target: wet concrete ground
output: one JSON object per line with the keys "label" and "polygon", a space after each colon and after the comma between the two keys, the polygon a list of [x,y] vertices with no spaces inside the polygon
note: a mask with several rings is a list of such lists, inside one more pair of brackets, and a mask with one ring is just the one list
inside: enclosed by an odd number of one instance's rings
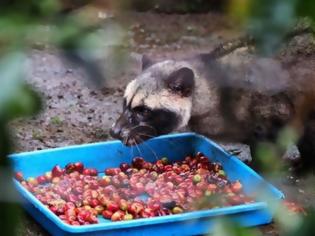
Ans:
{"label": "wet concrete ground", "polygon": [[[15,132],[16,147],[17,151],[30,151],[63,146],[108,140],[110,138],[108,134],[109,128],[120,112],[124,87],[139,71],[139,63],[135,58],[143,52],[157,59],[168,58],[179,58],[192,55],[196,53],[208,51],[220,42],[237,36],[238,34],[233,25],[221,16],[214,14],[186,15],[162,15],[147,13],[131,13],[119,20],[128,30],[127,38],[122,42],[122,46],[129,49],[129,53],[136,56],[131,60],[129,69],[119,68],[119,73],[112,76],[106,87],[94,87],[86,79],[85,73],[80,69],[63,61],[58,52],[52,49],[32,50],[29,55],[28,80],[42,95],[45,103],[45,108],[39,116],[29,119],[17,120],[12,123],[12,128]],[[278,186],[293,199],[307,205],[314,204],[315,190],[307,188],[310,184],[308,179],[303,179],[288,181],[288,179],[273,181]],[[48,235],[41,227],[26,215],[20,230],[20,235]],[[279,235],[278,230],[274,223],[260,228],[264,235]],[[244,147],[244,155],[249,155],[248,148]]]}

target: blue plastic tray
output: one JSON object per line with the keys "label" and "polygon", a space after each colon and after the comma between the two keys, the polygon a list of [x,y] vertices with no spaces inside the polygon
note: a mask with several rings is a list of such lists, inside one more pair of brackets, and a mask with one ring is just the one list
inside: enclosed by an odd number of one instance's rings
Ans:
{"label": "blue plastic tray", "polygon": [[[236,158],[228,154],[215,143],[200,135],[192,133],[185,133],[183,134],[167,135],[152,139],[144,144],[140,145],[139,150],[135,147],[131,148],[126,147],[118,141],[114,141],[80,145],[53,149],[30,152],[11,155],[11,157],[15,171],[22,171],[25,177],[37,176],[47,171],[51,170],[54,165],[58,164],[63,166],[70,162],[81,161],[88,167],[93,167],[101,171],[109,167],[116,167],[122,162],[130,162],[133,156],[142,155],[147,161],[155,161],[157,157],[167,156],[172,161],[179,160],[186,155],[195,153],[200,151],[207,155],[213,161],[217,161],[221,163],[230,180],[234,180],[239,179],[243,185],[246,193],[250,194],[257,190],[261,185],[267,186],[266,189],[272,200],[278,201],[284,197],[282,193],[274,187],[266,182],[255,172]],[[213,225],[216,219],[220,216],[227,216],[232,220],[237,222],[243,226],[252,226],[270,223],[272,219],[272,215],[268,210],[266,202],[259,202],[243,205],[191,212],[175,215],[128,221],[114,222],[100,218],[99,223],[94,225],[78,226],[72,226],[64,223],[55,215],[50,211],[18,182],[14,180],[17,189],[25,202],[24,207],[45,229],[53,235],[104,235],[108,236],[147,235],[153,236],[156,235],[195,235],[207,233],[213,229]]]}

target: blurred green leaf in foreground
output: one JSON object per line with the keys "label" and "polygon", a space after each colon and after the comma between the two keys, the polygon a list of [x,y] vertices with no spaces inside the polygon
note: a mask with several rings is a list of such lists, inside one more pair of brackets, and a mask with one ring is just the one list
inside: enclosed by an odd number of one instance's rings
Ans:
{"label": "blurred green leaf in foreground", "polygon": [[[64,1],[54,0],[29,1],[19,0],[5,0],[1,2],[0,13],[0,128],[0,189],[1,193],[0,198],[0,227],[2,235],[15,235],[19,218],[20,209],[18,205],[18,200],[13,185],[12,180],[13,174],[7,157],[13,150],[13,143],[7,126],[10,121],[18,117],[33,116],[38,113],[41,107],[41,99],[37,92],[32,89],[25,81],[26,69],[26,60],[29,50],[39,44],[48,44],[53,48],[59,49],[62,54],[68,59],[86,69],[89,75],[97,82],[103,79],[103,75],[98,68],[93,62],[93,55],[85,57],[82,54],[82,49],[87,54],[87,49],[91,50],[99,47],[100,35],[94,33],[98,28],[98,22],[89,21],[78,15],[73,13],[63,14],[63,5]],[[76,1],[82,6],[90,1]]]}
{"label": "blurred green leaf in foreground", "polygon": [[[239,28],[243,29],[246,33],[252,37],[255,43],[256,52],[262,56],[272,56],[282,49],[287,36],[295,27],[305,23],[314,29],[315,17],[315,1],[311,0],[267,0],[263,1],[257,0],[230,0],[226,8],[230,16],[239,24]],[[295,127],[292,123],[291,126],[287,126],[281,130],[275,142],[268,142],[260,143],[255,151],[256,155],[255,157],[264,173],[266,175],[274,177],[286,177],[289,173],[283,169],[283,163],[280,161],[284,151],[291,145],[296,144],[301,134],[299,127]],[[308,206],[307,215],[293,215],[281,204],[274,204],[265,196],[262,200],[270,203],[270,209],[274,214],[274,221],[279,231],[279,235],[289,236],[294,235],[305,236],[314,235],[315,225],[310,222],[315,222],[314,209]],[[252,232],[243,231],[231,224],[225,221],[220,221],[215,230],[215,235],[261,235],[257,232]],[[313,186],[308,186],[313,189],[314,183],[314,177],[312,177],[313,181]]]}

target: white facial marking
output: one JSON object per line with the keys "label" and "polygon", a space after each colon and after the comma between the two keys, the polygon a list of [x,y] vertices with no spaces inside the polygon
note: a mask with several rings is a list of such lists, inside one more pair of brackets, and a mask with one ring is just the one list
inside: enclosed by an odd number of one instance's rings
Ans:
{"label": "white facial marking", "polygon": [[193,69],[185,62],[178,62],[169,60],[152,65],[148,70],[141,74],[134,80],[129,83],[125,91],[124,96],[128,105],[132,99],[131,107],[135,107],[141,105],[145,105],[151,109],[166,109],[173,112],[181,118],[181,121],[177,128],[181,128],[187,125],[191,115],[192,103],[192,97],[183,97],[179,95],[175,94],[166,88],[164,84],[163,78],[169,75],[173,72],[183,67],[187,67]]}

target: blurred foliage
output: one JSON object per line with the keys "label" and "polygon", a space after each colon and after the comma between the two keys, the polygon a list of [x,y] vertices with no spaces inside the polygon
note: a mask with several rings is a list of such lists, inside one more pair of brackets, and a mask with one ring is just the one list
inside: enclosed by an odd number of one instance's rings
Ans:
{"label": "blurred foliage", "polygon": [[8,55],[0,55],[0,72],[1,76],[0,85],[0,155],[0,187],[1,191],[0,206],[0,225],[3,235],[13,235],[16,229],[16,225],[18,221],[20,209],[14,199],[14,189],[12,183],[13,174],[10,169],[8,160],[6,157],[12,150],[12,145],[9,132],[7,128],[7,125],[10,120],[18,117],[27,116],[34,114],[40,109],[41,103],[39,97],[23,80],[23,72],[21,63],[23,63],[21,54],[17,53],[12,53]]}
{"label": "blurred foliage", "polygon": [[[288,35],[296,25],[307,24],[314,29],[315,15],[315,2],[312,0],[267,0],[263,1],[255,0],[230,0],[226,8],[230,16],[253,38],[257,51],[260,55],[267,56],[276,54],[286,40]],[[263,172],[269,175],[282,175],[282,177],[287,175],[286,169],[283,169],[283,163],[280,161],[283,154],[290,146],[297,143],[301,132],[296,126],[292,125],[283,128],[280,132],[275,142],[265,142],[258,144],[254,158]],[[307,209],[307,215],[300,215],[294,214],[281,204],[270,201],[268,197],[262,195],[262,200],[268,202],[270,209],[274,214],[274,221],[279,229],[279,234],[284,236],[299,235],[303,236],[314,235],[315,227],[311,222],[315,222],[314,208]],[[217,235],[260,235],[256,233],[252,234],[244,233],[238,234],[239,230],[236,228],[230,233],[230,226],[225,227],[221,222],[221,231],[217,231]],[[306,113],[310,111],[301,111],[301,113]],[[303,20],[301,24],[301,17]]]}
{"label": "blurred foliage", "polygon": [[0,86],[1,90],[0,99],[0,116],[3,122],[7,122],[12,119],[23,116],[28,116],[39,110],[40,106],[40,99],[36,92],[32,90],[30,86],[24,83],[23,78],[23,74],[26,72],[22,69],[25,57],[23,55],[16,52],[17,53],[12,53],[6,56],[3,55],[0,59],[0,65],[1,77]]}
{"label": "blurred foliage", "polygon": [[250,229],[241,227],[233,222],[226,218],[221,218],[215,222],[213,235],[218,236],[259,236],[262,234],[256,229]]}
{"label": "blurred foliage", "polygon": [[257,147],[255,151],[256,166],[258,166],[259,170],[270,177],[283,176],[287,170],[287,166],[281,161],[281,158],[286,151],[291,147],[296,144],[298,140],[298,136],[297,132],[294,128],[290,126],[285,126],[287,127],[282,128],[279,133],[275,142],[260,142]]}
{"label": "blurred foliage", "polygon": [[[13,174],[7,157],[13,150],[13,143],[7,126],[10,120],[20,117],[31,116],[35,115],[41,108],[41,99],[37,92],[32,89],[25,81],[26,69],[26,61],[28,50],[40,41],[44,43],[60,49],[63,54],[68,59],[86,69],[89,75],[97,82],[103,79],[103,75],[95,64],[93,54],[83,58],[82,51],[91,50],[99,47],[100,40],[94,33],[98,27],[98,22],[89,21],[76,14],[63,14],[64,1],[52,0],[31,1],[15,0],[5,0],[1,2],[0,13],[0,72],[1,76],[0,83],[0,187],[1,191],[0,206],[0,228],[3,235],[14,235],[16,232],[20,209],[17,203],[16,198],[15,190],[12,183]],[[78,3],[82,4],[83,1],[77,1]]]}
{"label": "blurred foliage", "polygon": [[315,6],[314,1],[310,0],[267,0],[263,1],[257,0],[230,0],[230,1],[226,8],[232,17],[247,30],[248,34],[255,38],[256,46],[259,53],[265,55],[271,55],[281,48],[282,44],[286,38],[286,36],[292,29],[297,22],[302,17],[306,17],[315,20]]}
{"label": "blurred foliage", "polygon": [[263,4],[259,1],[255,0],[251,1],[250,10],[247,26],[249,34],[254,37],[259,48],[261,53],[268,54],[273,54],[280,46],[284,38],[285,34],[289,32],[293,25],[295,18],[294,12],[295,4],[295,0],[265,0]]}
{"label": "blurred foliage", "polygon": [[296,4],[295,13],[300,17],[310,17],[315,23],[315,5],[313,0],[296,0]]}
{"label": "blurred foliage", "polygon": [[304,236],[315,235],[315,228],[314,224],[315,220],[315,211],[313,208],[308,210],[307,216],[303,217],[299,226],[289,231],[287,230],[285,234],[285,236],[292,236],[299,235]]}
{"label": "blurred foliage", "polygon": [[[50,0],[36,1],[8,0],[0,7],[0,54],[7,53],[6,51],[17,50],[21,53],[26,53],[28,49],[32,47],[43,48],[49,45],[59,48],[66,59],[84,68],[92,80],[100,85],[105,81],[104,75],[98,64],[95,52],[102,53],[105,51],[100,49],[101,44],[105,39],[113,41],[117,35],[117,33],[110,37],[105,37],[105,32],[99,30],[101,22],[103,22],[101,18],[84,16],[76,7],[87,4],[92,1],[77,1],[72,5],[66,1]],[[63,13],[66,9],[67,13]],[[95,14],[99,13],[95,10]],[[100,5],[100,11],[102,10]]]}
{"label": "blurred foliage", "polygon": [[[270,202],[271,206],[271,211],[274,212],[274,222],[278,225],[279,229],[276,235],[287,236],[293,236],[297,235],[302,236],[307,236],[314,235],[315,231],[314,223],[315,217],[315,212],[313,208],[308,210],[307,215],[303,215],[293,214],[286,209],[282,204],[272,204],[275,202]],[[257,236],[264,235],[259,230],[251,228],[245,228],[241,227],[236,223],[232,221],[228,218],[219,218],[214,226],[213,234],[208,235],[223,236]]]}
{"label": "blurred foliage", "polygon": [[[273,56],[281,50],[288,40],[297,35],[305,33],[312,33],[314,36],[315,22],[315,2],[311,0],[267,0],[263,1],[255,0],[230,0],[226,8],[229,15],[239,24],[240,28],[245,30],[246,34],[254,45],[257,53],[262,56]],[[284,163],[281,162],[281,156],[287,151],[289,147],[297,143],[302,133],[300,125],[297,125],[305,120],[305,114],[309,114],[313,106],[305,106],[302,104],[314,104],[314,100],[310,101],[302,101],[298,111],[294,119],[296,124],[291,124],[281,130],[275,142],[264,142],[257,145],[254,158],[256,162],[255,166],[267,173],[271,175],[276,174],[283,174]],[[305,96],[304,100],[310,100],[308,96]]]}

